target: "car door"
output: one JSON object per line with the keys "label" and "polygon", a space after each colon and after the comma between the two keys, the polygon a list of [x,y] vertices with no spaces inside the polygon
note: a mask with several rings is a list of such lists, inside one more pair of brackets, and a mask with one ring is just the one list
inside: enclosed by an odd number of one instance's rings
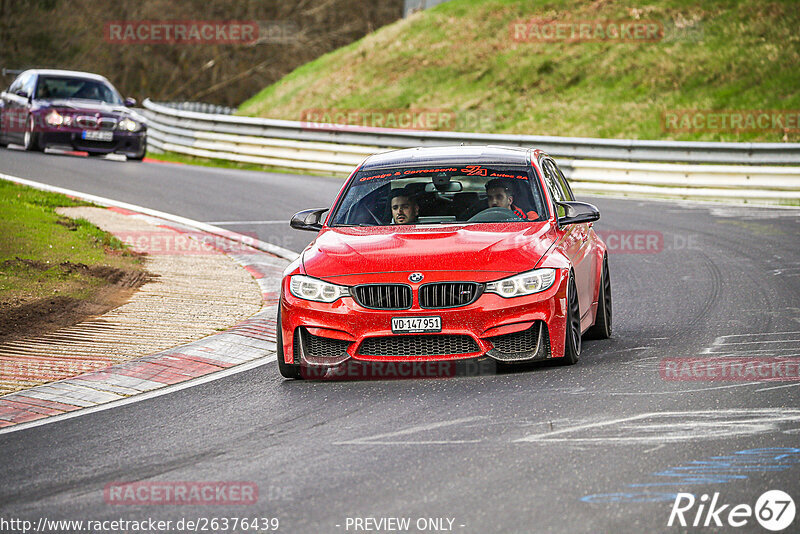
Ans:
{"label": "car door", "polygon": [[[597,293],[598,285],[597,252],[597,236],[593,228],[593,222],[576,225],[581,227],[581,239],[584,244],[585,262],[585,282],[586,300],[588,304],[586,309],[581,308],[583,312],[588,313],[590,305],[594,303]],[[567,180],[563,173],[556,163],[553,160],[553,165],[558,173],[557,178],[566,196],[567,200],[572,201],[576,200]]]}
{"label": "car door", "polygon": [[12,84],[3,96],[4,103],[2,119],[5,138],[8,142],[21,143],[23,142],[28,112],[29,101],[28,97],[17,94],[26,91],[25,87],[30,84],[32,73],[22,73]]}
{"label": "car door", "polygon": [[2,99],[2,107],[0,107],[0,137],[7,142],[15,141],[14,132],[15,116],[15,102],[12,96],[16,91],[20,91],[22,86],[22,76],[18,76],[4,92],[0,96]]}
{"label": "car door", "polygon": [[[565,253],[571,260],[573,267],[582,322],[589,312],[593,301],[593,293],[591,289],[593,285],[593,269],[588,228],[588,223],[565,226],[560,230],[563,234],[562,246]],[[541,160],[541,165],[545,178],[545,182],[553,197],[557,202],[574,200],[571,190],[562,179],[559,169],[552,159],[546,157]],[[564,215],[564,209],[554,205],[558,217]]]}

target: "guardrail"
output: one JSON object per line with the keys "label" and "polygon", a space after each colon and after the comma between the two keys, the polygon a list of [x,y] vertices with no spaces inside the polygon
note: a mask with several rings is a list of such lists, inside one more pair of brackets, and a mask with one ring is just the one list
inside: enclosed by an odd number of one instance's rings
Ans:
{"label": "guardrail", "polygon": [[214,114],[231,115],[235,113],[236,109],[229,107],[200,102],[183,101],[181,102],[166,102],[160,103],[160,105],[179,110],[197,112],[207,114]]}
{"label": "guardrail", "polygon": [[800,167],[712,165],[685,165],[584,160],[559,161],[559,165],[570,180],[572,188],[581,192],[648,197],[666,197],[688,199],[711,199],[744,200],[762,204],[781,204],[800,205]]}
{"label": "guardrail", "polygon": [[398,148],[463,144],[485,144],[539,148],[556,157],[577,190],[640,196],[674,196],[685,198],[753,199],[763,203],[800,203],[800,167],[784,167],[775,165],[800,164],[800,144],[766,143],[720,143],[623,140],[451,132],[438,132],[357,127],[202,113],[175,109],[146,99],[143,112],[148,119],[148,145],[151,151],[171,151],[195,156],[301,170],[340,174],[347,174],[367,155]]}

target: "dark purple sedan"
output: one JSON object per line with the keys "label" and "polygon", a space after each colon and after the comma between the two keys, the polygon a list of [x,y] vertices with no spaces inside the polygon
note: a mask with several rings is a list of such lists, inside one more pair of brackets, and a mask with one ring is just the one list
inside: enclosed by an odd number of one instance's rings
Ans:
{"label": "dark purple sedan", "polygon": [[123,99],[110,82],[104,77],[92,73],[59,70],[32,69],[21,72],[7,90],[0,94],[0,147],[11,143],[22,144],[26,150],[41,151],[48,147],[58,147],[87,152],[91,157],[112,153],[123,154],[129,159],[142,161],[146,152],[146,120],[130,108],[136,104],[134,99]]}

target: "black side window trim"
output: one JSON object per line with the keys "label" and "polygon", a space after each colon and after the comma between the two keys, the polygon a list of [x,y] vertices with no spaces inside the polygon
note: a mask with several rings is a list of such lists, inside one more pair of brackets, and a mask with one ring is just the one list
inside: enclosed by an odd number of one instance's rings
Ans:
{"label": "black side window trim", "polygon": [[564,200],[564,195],[558,182],[558,171],[550,167],[554,165],[549,158],[545,157],[540,160],[540,165],[542,169],[544,176],[545,185],[548,189],[551,197],[551,210],[557,219],[560,215],[559,211],[555,203]]}
{"label": "black side window trim", "polygon": [[566,195],[565,200],[574,201],[575,197],[572,191],[568,181],[561,170],[555,162],[555,161],[551,159],[551,163],[556,171],[559,184],[562,188],[562,190]]}

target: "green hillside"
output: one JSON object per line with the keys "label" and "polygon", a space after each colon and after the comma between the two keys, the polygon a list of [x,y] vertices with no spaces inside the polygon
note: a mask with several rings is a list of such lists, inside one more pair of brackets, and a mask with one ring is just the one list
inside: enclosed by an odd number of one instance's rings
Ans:
{"label": "green hillside", "polygon": [[[373,113],[377,110],[441,110],[454,116],[456,121],[420,122],[431,129],[610,138],[748,141],[800,141],[800,32],[800,11],[796,0],[777,1],[661,0],[647,3],[625,0],[562,0],[534,1],[506,0],[453,0],[385,27],[352,44],[302,66],[240,105],[240,115],[297,120],[308,118],[308,109],[319,110],[359,110],[355,123],[379,116],[389,126],[396,112]],[[613,39],[537,42],[533,39],[546,22],[606,21],[637,22],[658,23],[659,34],[655,41]],[[756,110],[792,110],[766,125],[743,122],[740,127],[753,126],[755,131],[731,131],[722,121],[729,112],[746,112],[752,120]],[[686,122],[664,123],[665,113],[689,109],[714,131],[702,131]],[[723,119],[710,117],[709,110],[722,110]],[[515,40],[515,21],[524,23]],[[601,27],[611,34],[607,22]]]}

